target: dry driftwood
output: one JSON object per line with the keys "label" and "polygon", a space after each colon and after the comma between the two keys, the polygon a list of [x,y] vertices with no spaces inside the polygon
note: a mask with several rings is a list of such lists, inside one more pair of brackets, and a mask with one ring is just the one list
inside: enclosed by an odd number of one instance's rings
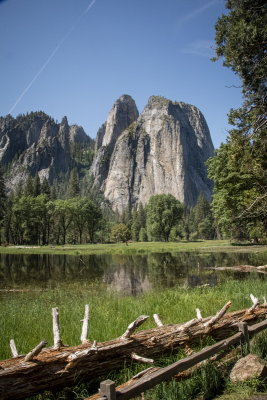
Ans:
{"label": "dry driftwood", "polygon": [[[191,324],[172,324],[138,332],[134,334],[132,330],[133,325],[140,325],[140,318],[137,324],[131,323],[122,338],[100,343],[89,342],[73,347],[67,347],[44,349],[33,359],[26,363],[23,356],[6,360],[0,362],[0,398],[4,400],[21,399],[38,393],[44,390],[53,390],[70,385],[102,375],[113,369],[122,368],[126,362],[132,362],[132,352],[144,357],[153,358],[169,352],[176,348],[189,345],[206,335],[210,335],[219,341],[238,331],[237,323],[243,321],[254,323],[267,315],[267,305],[259,305],[251,311],[244,310],[228,313],[222,316],[220,311],[220,319],[214,320],[214,317],[204,318]],[[207,323],[213,319],[212,325]]]}
{"label": "dry driftwood", "polygon": [[238,266],[224,267],[214,267],[210,269],[212,269],[220,271],[225,271],[229,270],[247,273],[252,272],[254,271],[262,274],[266,274],[267,272],[267,265],[260,266],[242,265],[236,265]]}

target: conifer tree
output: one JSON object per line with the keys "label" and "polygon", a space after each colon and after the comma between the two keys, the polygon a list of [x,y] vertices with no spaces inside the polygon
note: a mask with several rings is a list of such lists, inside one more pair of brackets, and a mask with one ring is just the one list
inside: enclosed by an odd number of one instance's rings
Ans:
{"label": "conifer tree", "polygon": [[67,193],[68,198],[73,198],[80,195],[79,179],[77,169],[72,169],[70,175],[70,176]]}
{"label": "conifer tree", "polygon": [[6,194],[5,181],[3,175],[2,169],[0,169],[0,221],[2,221],[4,217],[5,213],[6,201]]}
{"label": "conifer tree", "polygon": [[44,178],[44,179],[41,185],[41,194],[45,194],[49,197],[47,198],[50,198],[51,192],[50,193],[51,189],[50,186],[47,179],[48,178]]}
{"label": "conifer tree", "polygon": [[41,193],[41,184],[40,179],[38,174],[37,172],[33,180],[33,196],[36,197],[40,195]]}
{"label": "conifer tree", "polygon": [[33,196],[34,191],[33,186],[34,186],[33,183],[33,178],[30,176],[29,176],[24,187],[24,195],[27,196]]}

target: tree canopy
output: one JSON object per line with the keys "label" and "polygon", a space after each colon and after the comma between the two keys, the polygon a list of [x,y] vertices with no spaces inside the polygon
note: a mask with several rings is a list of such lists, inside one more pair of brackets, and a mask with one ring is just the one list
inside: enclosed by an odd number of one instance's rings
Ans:
{"label": "tree canopy", "polygon": [[183,205],[173,195],[169,194],[161,194],[152,196],[149,201],[146,208],[147,212],[147,224],[150,235],[154,240],[161,240],[168,241],[170,236],[171,231],[174,226],[178,224],[183,212]]}
{"label": "tree canopy", "polygon": [[227,15],[222,15],[215,26],[216,32],[215,38],[217,59],[222,57],[224,65],[232,69],[240,77],[244,101],[240,108],[236,110],[230,110],[228,122],[234,126],[229,132],[227,143],[222,145],[217,151],[215,157],[209,161],[209,177],[214,181],[213,211],[219,227],[223,234],[238,239],[249,239],[258,240],[267,229],[267,131],[266,108],[267,58],[267,4],[265,0],[227,0],[226,5],[229,11]]}

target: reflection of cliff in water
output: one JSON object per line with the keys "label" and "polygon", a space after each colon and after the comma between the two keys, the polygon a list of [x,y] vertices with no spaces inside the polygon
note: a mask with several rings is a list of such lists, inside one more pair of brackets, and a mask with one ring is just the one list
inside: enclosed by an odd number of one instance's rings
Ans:
{"label": "reflection of cliff in water", "polygon": [[[82,284],[104,282],[109,289],[122,292],[128,294],[137,295],[152,289],[169,288],[177,286],[189,287],[203,285],[213,286],[227,279],[247,279],[250,274],[244,274],[227,271],[215,271],[210,269],[214,267],[224,267],[243,264],[262,265],[267,263],[267,256],[261,253],[257,254],[239,253],[217,253],[201,254],[194,252],[181,252],[177,253],[151,253],[147,255],[90,255],[86,256],[48,255],[28,255],[0,254],[0,289],[7,288],[24,288],[28,286],[38,286],[42,288],[53,287],[65,282],[84,282]],[[262,274],[261,279],[265,279]]]}

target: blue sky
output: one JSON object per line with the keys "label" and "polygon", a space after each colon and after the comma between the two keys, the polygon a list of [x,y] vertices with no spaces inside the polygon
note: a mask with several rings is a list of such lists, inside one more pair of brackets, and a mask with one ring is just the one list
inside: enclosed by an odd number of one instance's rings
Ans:
{"label": "blue sky", "polygon": [[94,138],[100,125],[104,122],[113,103],[122,94],[132,95],[141,113],[150,95],[160,95],[175,101],[183,101],[197,106],[203,113],[209,126],[215,147],[226,141],[227,131],[227,114],[230,108],[240,107],[242,101],[241,90],[232,86],[239,86],[238,78],[228,69],[222,66],[222,62],[213,63],[209,60],[214,54],[214,25],[220,15],[225,12],[224,0],[4,0],[0,0],[0,49],[1,53],[0,98],[0,115],[24,113],[41,109],[59,121],[66,115],[70,124],[77,124],[83,126],[87,134]]}

